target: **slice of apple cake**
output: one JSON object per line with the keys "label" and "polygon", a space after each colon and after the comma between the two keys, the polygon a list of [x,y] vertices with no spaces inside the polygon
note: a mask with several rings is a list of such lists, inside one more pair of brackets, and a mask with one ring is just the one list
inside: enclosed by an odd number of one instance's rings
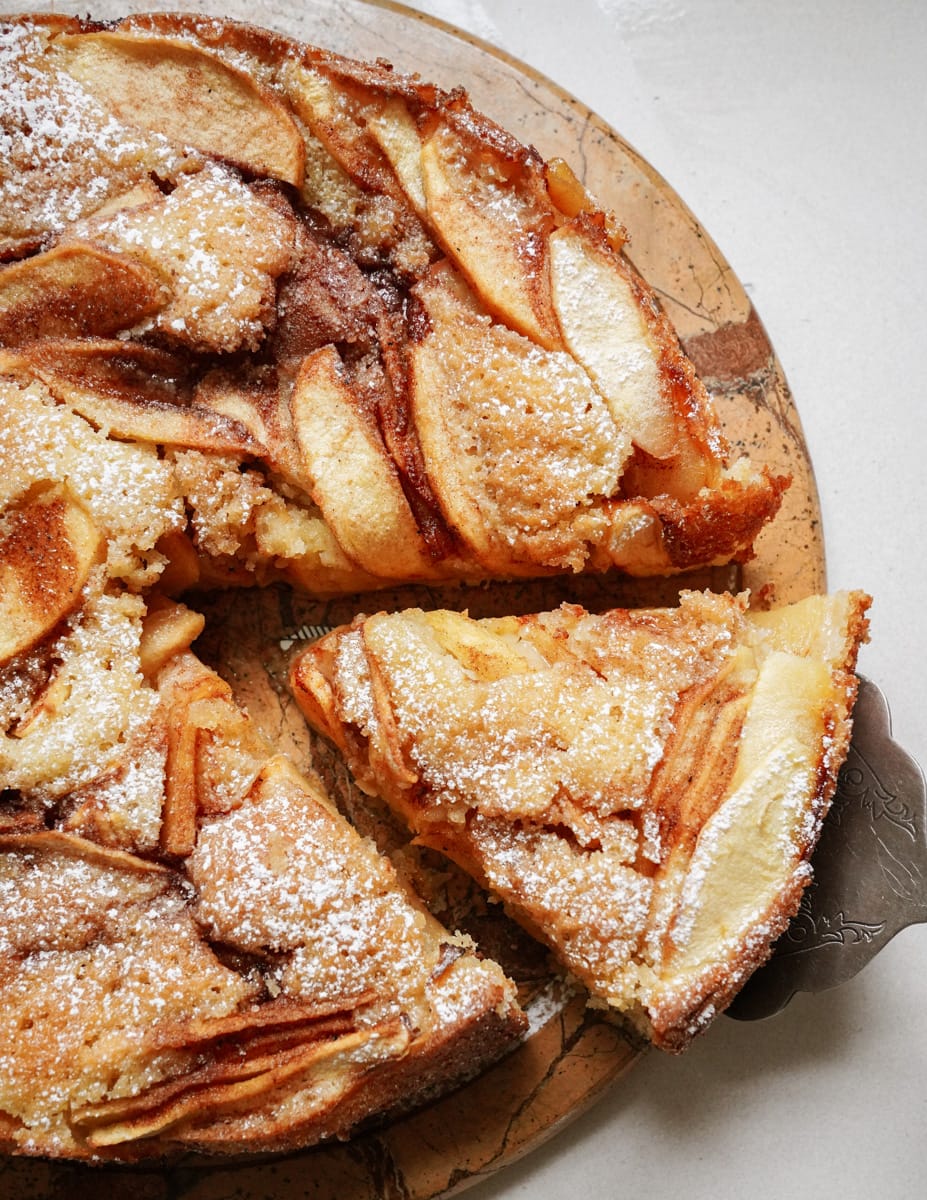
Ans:
{"label": "slice of apple cake", "polygon": [[381,613],[330,633],[295,658],[292,688],[307,718],[341,748],[361,789],[381,795],[407,822],[419,843],[446,853],[501,899],[513,917],[550,946],[600,1003],[614,1007],[663,1048],[680,1049],[728,1003],[789,921],[812,874],[808,861],[848,746],[858,644],[866,636],[868,597],[858,591],[808,599],[775,612],[749,612],[743,598],[684,592],[678,610],[616,610],[596,616],[572,605],[534,616],[479,620],[450,611]]}

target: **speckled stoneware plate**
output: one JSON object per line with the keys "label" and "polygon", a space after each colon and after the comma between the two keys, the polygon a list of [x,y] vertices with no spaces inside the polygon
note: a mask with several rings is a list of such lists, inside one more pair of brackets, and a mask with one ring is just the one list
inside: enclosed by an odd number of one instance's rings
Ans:
{"label": "speckled stoneware plate", "polygon": [[[818,500],[800,422],[781,368],[743,288],[716,247],[673,190],[613,130],[554,84],[485,44],[395,4],[365,0],[222,0],[206,4],[82,2],[29,6],[110,18],[132,11],[184,8],[261,24],[349,55],[387,60],[446,86],[464,84],[477,106],[548,157],[563,156],[603,204],[615,211],[631,233],[631,258],[653,285],[716,401],[730,442],[794,479],[779,516],[758,542],[756,558],[743,570],[716,570],[685,579],[686,586],[749,587],[764,602],[788,603],[825,586]],[[456,1193],[539,1145],[619,1079],[642,1051],[618,1029],[585,1009],[584,997],[564,986],[544,954],[468,885],[450,876],[437,905],[446,922],[467,927],[517,979],[533,1020],[528,1039],[494,1069],[447,1097],[352,1142],[246,1164],[188,1162],[163,1169],[99,1169],[21,1160],[0,1160],[0,1199],[91,1197],[98,1200],[293,1200],[310,1195],[317,1200],[427,1200]],[[206,606],[209,623],[199,651],[220,668],[267,731],[306,768],[318,774],[357,823],[393,848],[397,837],[382,817],[359,806],[340,762],[308,733],[282,685],[288,656],[298,642],[366,607],[359,597],[317,604],[277,589],[215,597]],[[365,605],[467,606],[473,615],[534,611],[569,599],[597,609],[629,604],[672,602],[681,581],[642,583],[599,578],[556,582],[379,593]]]}

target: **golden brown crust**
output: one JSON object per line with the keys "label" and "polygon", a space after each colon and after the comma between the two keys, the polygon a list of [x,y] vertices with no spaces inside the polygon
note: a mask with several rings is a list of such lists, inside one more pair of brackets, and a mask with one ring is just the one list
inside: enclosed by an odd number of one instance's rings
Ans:
{"label": "golden brown crust", "polygon": [[772,494],[776,507],[789,481],[783,477],[771,477],[746,488],[731,479],[722,479],[710,496],[698,495],[687,503],[681,503],[668,496],[655,497],[650,502],[660,521],[666,553],[675,568],[684,569],[706,561],[719,562],[729,560],[734,543],[742,548],[733,555],[742,561],[752,556],[752,541],[764,523]]}

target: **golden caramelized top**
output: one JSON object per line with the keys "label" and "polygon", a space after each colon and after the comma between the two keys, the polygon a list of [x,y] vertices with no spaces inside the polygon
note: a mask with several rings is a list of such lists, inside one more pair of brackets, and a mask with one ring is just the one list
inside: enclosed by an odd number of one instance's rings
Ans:
{"label": "golden caramelized top", "polygon": [[857,648],[866,631],[867,597],[860,592],[810,599],[774,614],[751,614],[732,597],[683,592],[679,610],[617,610],[596,616],[574,606],[535,616],[476,621],[449,611],[379,614],[329,634],[295,660],[293,687],[306,716],[340,745],[362,787],[380,794],[407,820],[419,842],[443,850],[502,898],[513,916],[550,945],[597,998],[633,1016],[659,1044],[678,1049],[729,1000],[787,922],[810,875],[806,864],[848,743]]}

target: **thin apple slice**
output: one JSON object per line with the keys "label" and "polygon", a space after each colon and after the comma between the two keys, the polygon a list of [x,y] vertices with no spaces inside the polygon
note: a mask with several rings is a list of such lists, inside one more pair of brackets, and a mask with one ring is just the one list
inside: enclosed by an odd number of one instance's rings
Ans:
{"label": "thin apple slice", "polygon": [[24,370],[43,380],[51,393],[110,437],[214,452],[258,456],[263,448],[239,420],[188,404],[186,390],[176,377],[183,371],[180,362],[169,353],[139,344],[107,339],[69,340],[50,339],[33,343],[17,351],[0,351],[0,370]]}
{"label": "thin apple slice", "polygon": [[394,468],[384,448],[360,412],[357,401],[341,377],[337,352],[329,346],[307,356],[297,376],[291,402],[296,435],[307,476],[312,482],[312,494],[346,555],[367,571],[386,578],[411,578],[429,574],[430,560]]}
{"label": "thin apple slice", "polygon": [[545,163],[545,177],[549,194],[554,205],[565,216],[572,219],[583,213],[593,215],[596,221],[601,223],[606,239],[613,250],[618,254],[629,239],[628,231],[611,211],[601,210],[596,199],[585,187],[564,159],[556,157]]}
{"label": "thin apple slice", "polygon": [[76,240],[0,269],[0,345],[15,345],[47,337],[107,336],[131,327],[163,307],[170,297],[159,275],[139,260],[85,241]]}
{"label": "thin apple slice", "polygon": [[403,1055],[412,1036],[399,1018],[367,1030],[327,1031],[328,1037],[309,1031],[302,1045],[292,1037],[267,1038],[257,1053],[252,1053],[245,1040],[216,1056],[198,1046],[197,1066],[130,1098],[121,1098],[75,1110],[74,1121],[93,1148],[117,1146],[171,1131],[185,1122],[201,1123],[205,1112],[217,1125],[226,1111],[257,1104],[263,1098],[298,1082],[314,1081],[336,1071],[358,1071],[357,1062],[365,1057],[379,1061]]}
{"label": "thin apple slice", "polygon": [[283,72],[282,78],[295,112],[354,181],[369,190],[401,200],[402,194],[390,166],[366,127],[355,114],[350,99],[324,74],[303,62],[289,62]]}
{"label": "thin apple slice", "polygon": [[406,195],[420,217],[425,219],[427,215],[427,206],[421,160],[422,142],[417,125],[405,101],[399,97],[390,97],[378,111],[372,112],[368,118],[367,127],[391,165]]}
{"label": "thin apple slice", "polygon": [[126,191],[112,197],[99,207],[94,210],[93,217],[97,219],[130,209],[159,202],[162,196],[161,191],[151,178],[146,178]]}
{"label": "thin apple slice", "polygon": [[196,549],[187,533],[179,530],[172,530],[161,537],[156,544],[156,551],[166,559],[166,564],[158,578],[158,587],[160,592],[167,597],[174,597],[197,586],[201,577],[201,564]]}
{"label": "thin apple slice", "polygon": [[279,382],[275,376],[258,371],[252,375],[216,368],[198,381],[194,394],[194,406],[200,411],[215,415],[216,420],[246,430],[251,445],[260,449],[254,454],[275,474],[303,491],[307,490],[299,459],[299,454],[289,407],[280,401]]}
{"label": "thin apple slice", "polygon": [[446,263],[434,269],[412,292],[427,314],[428,334],[412,348],[410,359],[411,406],[427,471],[444,516],[482,567],[498,573],[545,569],[581,569],[592,545],[606,538],[624,464],[631,451],[630,441],[618,428],[585,371],[563,351],[549,351],[483,315],[460,277]]}
{"label": "thin apple slice", "polygon": [[425,613],[423,619],[440,646],[457,660],[475,681],[493,682],[504,678],[527,673],[536,667],[536,656],[529,651],[525,652],[518,644],[519,622],[517,617],[499,618],[490,625],[481,625],[462,614],[448,609]]}
{"label": "thin apple slice", "polygon": [[548,267],[548,237],[557,220],[544,178],[544,164],[536,152],[525,148],[467,107],[443,109],[438,125],[424,141],[421,156],[422,180],[428,215],[442,245],[463,272],[491,314],[546,349],[562,349],[562,338],[551,300]]}
{"label": "thin apple slice", "polygon": [[323,62],[289,61],[280,72],[280,82],[293,109],[306,128],[306,179],[302,197],[309,206],[322,212],[341,237],[347,239],[357,260],[370,266],[388,260],[402,277],[417,277],[435,257],[435,248],[413,199],[409,196],[369,124],[383,106],[379,88],[370,88],[341,77],[326,54],[318,52]]}
{"label": "thin apple slice", "polygon": [[[221,728],[223,703],[227,709],[231,690],[226,683],[211,671],[189,668],[189,678],[185,678],[190,658],[184,657],[173,662],[165,680],[159,683],[163,703],[169,712],[166,778],[160,844],[165,853],[183,858],[191,853],[196,843],[197,817],[199,810],[199,781],[197,767],[197,744],[201,727],[196,719],[197,712],[210,711],[207,721]],[[214,710],[217,704],[220,710],[218,718]],[[172,661],[170,654],[162,666]]]}
{"label": "thin apple slice", "polygon": [[257,175],[274,177],[299,188],[303,179],[304,145],[299,130],[284,103],[249,75],[187,41],[172,38],[108,31],[59,37],[56,42],[67,71],[124,124],[162,133],[168,139],[217,156]]}
{"label": "thin apple slice", "polygon": [[0,663],[4,663],[35,645],[76,607],[92,569],[101,557],[102,538],[84,509],[59,488],[48,488],[5,515],[5,528],[0,544]]}
{"label": "thin apple slice", "polygon": [[614,253],[592,223],[579,220],[554,231],[549,241],[553,301],[567,347],[586,368],[604,397],[617,423],[643,451],[660,460],[669,457],[678,449],[679,429],[673,406],[660,377],[660,347],[652,333],[630,268]]}

